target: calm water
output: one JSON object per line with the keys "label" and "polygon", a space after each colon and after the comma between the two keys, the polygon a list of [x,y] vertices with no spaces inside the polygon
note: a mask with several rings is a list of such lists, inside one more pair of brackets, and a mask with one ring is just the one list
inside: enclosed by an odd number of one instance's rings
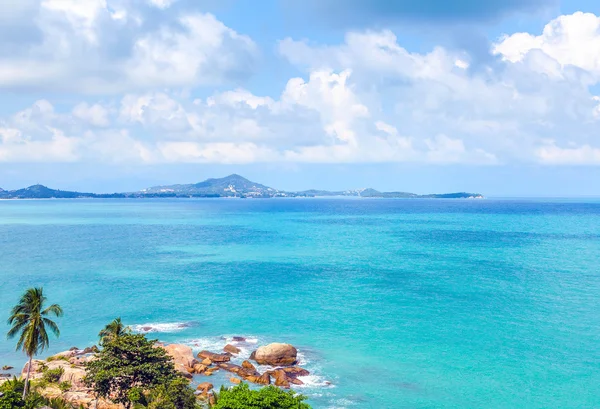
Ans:
{"label": "calm water", "polygon": [[[152,335],[163,340],[188,343],[197,349],[223,347],[228,336],[241,335],[261,343],[276,341],[290,342],[300,349],[304,365],[313,373],[302,390],[315,408],[600,408],[600,202],[553,201],[335,200],[211,200],[150,200],[0,201],[0,329],[23,289],[42,284],[50,298],[65,308],[61,339],[53,341],[51,352],[94,344],[100,327],[118,315],[131,325],[150,324],[160,331]],[[22,365],[25,358],[13,351],[13,344],[0,337],[0,364]],[[189,328],[177,330],[177,323],[187,323]]]}

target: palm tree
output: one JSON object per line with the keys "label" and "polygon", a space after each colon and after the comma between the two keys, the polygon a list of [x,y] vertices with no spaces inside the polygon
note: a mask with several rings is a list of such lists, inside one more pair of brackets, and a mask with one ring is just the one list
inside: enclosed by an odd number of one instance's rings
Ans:
{"label": "palm tree", "polygon": [[100,339],[100,345],[103,345],[120,337],[121,336],[130,332],[130,327],[124,325],[120,317],[118,317],[108,324],[106,325],[104,329],[100,331],[99,335]]}
{"label": "palm tree", "polygon": [[13,338],[20,333],[16,348],[17,350],[22,349],[29,358],[27,374],[23,391],[23,400],[27,394],[30,375],[33,357],[46,349],[49,345],[49,340],[47,328],[58,337],[60,333],[59,329],[56,323],[47,317],[52,314],[58,317],[63,316],[63,309],[57,304],[53,304],[46,308],[43,307],[47,299],[43,294],[43,288],[30,288],[24,293],[19,302],[12,310],[12,311],[7,323],[12,326],[7,335],[9,339]]}

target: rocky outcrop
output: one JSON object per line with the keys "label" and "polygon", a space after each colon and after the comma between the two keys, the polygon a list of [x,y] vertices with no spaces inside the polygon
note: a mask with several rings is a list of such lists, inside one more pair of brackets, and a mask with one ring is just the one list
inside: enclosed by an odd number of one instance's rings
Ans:
{"label": "rocky outcrop", "polygon": [[193,351],[189,346],[178,344],[170,344],[165,346],[161,346],[173,360],[175,367],[175,369],[187,377],[191,377],[190,373],[194,373],[194,367],[198,362],[194,358]]}
{"label": "rocky outcrop", "polygon": [[240,349],[230,344],[227,344],[223,349],[224,352],[229,353],[236,355],[240,353],[241,351]]}
{"label": "rocky outcrop", "polygon": [[250,358],[262,365],[283,366],[289,366],[294,365],[297,361],[297,352],[296,348],[289,344],[277,343],[273,343],[266,346],[259,347]]}
{"label": "rocky outcrop", "polygon": [[227,354],[219,354],[213,353],[209,351],[203,350],[198,354],[198,358],[204,359],[208,359],[214,363],[218,363],[229,362],[231,358],[231,356]]}

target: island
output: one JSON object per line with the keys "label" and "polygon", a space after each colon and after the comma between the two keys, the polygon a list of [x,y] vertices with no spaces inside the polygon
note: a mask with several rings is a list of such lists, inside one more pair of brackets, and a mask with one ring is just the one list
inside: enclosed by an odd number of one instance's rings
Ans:
{"label": "island", "polygon": [[38,184],[26,188],[14,190],[5,190],[0,188],[0,199],[42,199],[113,198],[217,198],[221,197],[242,198],[308,197],[349,197],[372,198],[400,198],[407,199],[420,198],[443,199],[480,199],[484,198],[482,194],[463,192],[421,195],[407,192],[381,192],[371,188],[340,191],[312,190],[300,191],[284,191],[253,182],[237,174],[233,174],[222,178],[211,178],[195,184],[177,184],[151,187],[135,192],[104,194],[57,190]]}

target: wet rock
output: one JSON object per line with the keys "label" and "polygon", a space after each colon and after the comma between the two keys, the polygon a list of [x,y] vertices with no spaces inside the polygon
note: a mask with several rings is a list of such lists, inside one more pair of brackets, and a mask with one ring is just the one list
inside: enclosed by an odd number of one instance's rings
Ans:
{"label": "wet rock", "polygon": [[304,381],[303,383],[301,380],[294,378],[290,378],[288,377],[287,379],[290,384],[300,385],[304,385]]}
{"label": "wet rock", "polygon": [[263,385],[267,385],[271,384],[271,378],[269,373],[267,372],[266,372],[259,377],[258,377],[255,383]]}
{"label": "wet rock", "polygon": [[267,372],[274,378],[274,382],[275,386],[283,387],[284,388],[288,388],[290,387],[290,383],[284,371],[280,369],[276,369],[276,370]]}
{"label": "wet rock", "polygon": [[230,344],[227,344],[223,349],[224,352],[234,354],[236,355],[240,353],[241,351],[240,349]]}
{"label": "wet rock", "polygon": [[257,360],[255,359],[256,355],[256,351],[254,351],[250,354],[249,359],[253,360]]}
{"label": "wet rock", "polygon": [[261,365],[284,366],[294,365],[297,361],[297,352],[296,348],[289,344],[277,343],[273,343],[266,346],[259,347],[255,352],[254,356],[254,360]]}
{"label": "wet rock", "polygon": [[218,354],[207,351],[203,350],[205,351],[201,351],[198,355],[198,358],[207,359],[209,359],[214,363],[230,362],[230,355],[224,354]]}
{"label": "wet rock", "polygon": [[2,367],[2,370],[10,370],[14,369],[14,367],[6,365]]}
{"label": "wet rock", "polygon": [[86,347],[81,353],[81,354],[85,354],[98,353],[99,351],[98,347],[95,345],[91,347]]}
{"label": "wet rock", "polygon": [[220,368],[225,370],[229,372],[236,373],[236,374],[240,372],[243,368],[241,366],[229,363],[221,363],[217,366]]}
{"label": "wet rock", "polygon": [[306,376],[311,375],[309,371],[300,367],[294,366],[295,367],[290,367],[282,368],[288,378],[295,378],[301,376]]}
{"label": "wet rock", "polygon": [[194,373],[199,374],[201,374],[206,371],[207,367],[207,366],[198,363],[193,366],[193,369]]}
{"label": "wet rock", "polygon": [[9,373],[0,373],[0,379],[7,378],[11,378],[11,374]]}
{"label": "wet rock", "polygon": [[241,382],[241,380],[240,379],[235,377],[231,377],[230,380],[233,384],[240,384]]}
{"label": "wet rock", "polygon": [[250,369],[256,371],[256,367],[250,362],[248,360],[244,360],[242,363],[242,367],[246,369]]}
{"label": "wet rock", "polygon": [[208,393],[208,391],[212,390],[214,388],[213,384],[212,384],[208,382],[202,382],[204,383],[200,383],[197,387],[197,390]]}
{"label": "wet rock", "polygon": [[214,368],[210,368],[206,370],[205,370],[203,374],[207,376],[211,376],[212,375],[220,369],[219,367],[212,367]]}
{"label": "wet rock", "polygon": [[239,336],[234,336],[232,339],[233,342],[246,342],[246,338]]}
{"label": "wet rock", "polygon": [[210,359],[206,358],[202,360],[201,364],[207,366],[209,366],[213,364],[213,363]]}

